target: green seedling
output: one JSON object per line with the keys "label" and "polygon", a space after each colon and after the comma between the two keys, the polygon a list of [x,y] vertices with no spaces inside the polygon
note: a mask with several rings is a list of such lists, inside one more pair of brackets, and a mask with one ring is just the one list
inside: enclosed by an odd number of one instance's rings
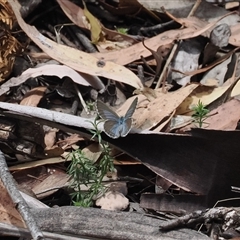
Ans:
{"label": "green seedling", "polygon": [[87,101],[86,103],[87,107],[89,110],[90,111],[94,111],[95,109],[95,103],[92,101]]}
{"label": "green seedling", "polygon": [[194,122],[198,124],[199,128],[202,128],[204,123],[205,123],[205,120],[209,117],[208,115],[209,111],[203,103],[199,100],[197,105],[191,109],[194,111],[194,112],[192,116]]}
{"label": "green seedling", "polygon": [[[92,138],[97,138],[97,139],[102,150],[101,159],[96,164],[90,159],[86,157],[82,150],[77,150],[72,152],[69,156],[72,160],[70,166],[69,164],[68,173],[70,176],[72,181],[70,187],[75,191],[71,194],[72,198],[72,201],[75,206],[89,207],[93,205],[94,197],[95,197],[101,194],[106,190],[102,182],[104,177],[109,171],[113,171],[114,167],[113,163],[113,159],[110,154],[111,150],[108,144],[102,140],[101,136],[101,132],[98,127],[99,121],[98,123],[96,118],[92,123],[94,130],[90,130],[93,135]],[[89,189],[84,191],[80,187],[84,185]]]}
{"label": "green seedling", "polygon": [[127,33],[129,29],[127,28],[116,28],[117,32],[123,34],[127,35]]}

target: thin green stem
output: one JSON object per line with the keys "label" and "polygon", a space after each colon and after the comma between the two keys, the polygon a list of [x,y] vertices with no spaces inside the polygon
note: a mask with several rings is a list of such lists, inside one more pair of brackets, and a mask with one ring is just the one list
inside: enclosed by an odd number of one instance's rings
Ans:
{"label": "thin green stem", "polygon": [[192,116],[194,122],[199,124],[199,128],[202,128],[204,123],[206,122],[204,121],[208,118],[207,113],[208,115],[209,111],[203,103],[199,100],[197,105],[192,109],[194,112]]}
{"label": "thin green stem", "polygon": [[[102,183],[104,176],[110,171],[114,170],[113,160],[111,156],[111,150],[108,144],[103,141],[101,136],[101,132],[98,128],[99,121],[95,119],[92,123],[94,130],[91,130],[92,135],[93,133],[92,139],[96,137],[102,150],[102,156],[99,162],[96,164],[90,159],[87,158],[84,153],[80,150],[73,151],[70,155],[72,161],[69,167],[68,172],[71,177],[72,181],[71,187],[76,191],[72,195],[72,200],[75,206],[79,206],[88,207],[93,204],[93,198],[104,191],[105,189]],[[87,193],[81,190],[81,183],[87,186],[91,185]]]}

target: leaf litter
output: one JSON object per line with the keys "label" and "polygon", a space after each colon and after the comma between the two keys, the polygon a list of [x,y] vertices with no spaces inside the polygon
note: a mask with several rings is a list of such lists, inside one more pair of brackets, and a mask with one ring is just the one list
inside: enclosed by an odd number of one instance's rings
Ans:
{"label": "leaf litter", "polygon": [[[239,46],[239,17],[236,12],[224,10],[222,5],[215,9],[223,14],[212,20],[205,16],[199,17],[198,11],[202,8],[211,7],[212,3],[199,3],[190,16],[172,13],[172,9],[160,8],[156,11],[137,0],[130,2],[120,0],[118,5],[100,0],[95,4],[87,1],[77,5],[70,1],[57,0],[56,6],[64,18],[56,24],[49,15],[41,26],[38,17],[32,22],[20,15],[20,4],[15,0],[0,4],[9,17],[1,34],[9,39],[0,38],[5,53],[2,53],[0,101],[1,150],[5,154],[9,168],[22,188],[26,186],[34,193],[36,198],[52,206],[51,196],[58,198],[61,190],[65,197],[63,205],[70,205],[70,193],[67,187],[73,186],[69,176],[69,163],[75,159],[68,156],[70,152],[78,153],[87,173],[95,174],[97,164],[102,164],[103,156],[114,159],[116,176],[106,173],[102,176],[103,169],[97,173],[97,178],[102,178],[104,192],[92,194],[92,202],[104,209],[115,210],[131,209],[132,202],[138,202],[140,207],[154,211],[181,214],[212,207],[217,200],[238,196],[231,191],[232,186],[238,187],[239,177],[239,161],[240,153],[238,149],[239,137]],[[102,131],[101,138],[92,139],[96,115],[95,102],[101,100],[117,113],[111,121],[113,132],[129,127],[127,118],[123,119],[132,102],[137,97],[138,103],[132,117],[133,123],[129,134],[123,138],[113,139],[104,134],[103,121],[97,125],[98,130]],[[193,122],[199,102],[209,110],[200,126]],[[84,196],[91,192],[97,179],[93,179],[87,184],[79,184]],[[99,147],[95,140],[109,142],[111,149],[106,156],[104,150]],[[15,63],[17,57],[29,61],[25,69]],[[125,186],[123,192],[108,185],[111,181]],[[23,30],[21,34],[15,35],[11,32],[13,27]],[[41,3],[37,8],[46,10],[49,3]],[[30,179],[21,179],[27,169]],[[120,33],[119,28],[127,29],[125,33]],[[53,29],[58,25],[60,30],[56,33]],[[54,27],[44,29],[48,23]],[[20,73],[15,73],[16,67],[20,68]],[[15,44],[12,49],[8,50],[11,43]],[[14,20],[20,27],[13,25]],[[176,5],[181,5],[180,1],[176,1]],[[41,182],[32,180],[41,178]],[[54,65],[48,60],[55,60]],[[13,222],[15,226],[20,224]]]}

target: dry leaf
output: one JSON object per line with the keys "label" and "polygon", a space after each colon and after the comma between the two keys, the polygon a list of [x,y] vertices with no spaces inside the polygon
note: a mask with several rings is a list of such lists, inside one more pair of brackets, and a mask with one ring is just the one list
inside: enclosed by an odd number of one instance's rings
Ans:
{"label": "dry leaf", "polygon": [[[101,29],[105,36],[106,40],[113,41],[112,43],[111,41],[111,47],[117,51],[117,47],[121,48],[126,47],[132,44],[138,42],[133,38],[125,34],[122,34],[116,31],[114,31],[105,27],[99,22]],[[58,3],[64,12],[70,20],[78,26],[82,28],[88,29],[85,25],[83,20],[84,18],[84,12],[80,7],[69,1],[65,0],[57,0]],[[106,41],[98,41],[98,42],[97,46],[100,52],[103,47],[104,50],[104,46],[103,46]],[[114,45],[116,44],[117,46]]]}
{"label": "dry leaf", "polygon": [[84,138],[82,137],[78,134],[71,134],[70,136],[62,140],[59,140],[56,144],[60,146],[61,146],[61,148],[65,150],[67,149],[76,143],[80,141],[84,141]]}
{"label": "dry leaf", "polygon": [[[205,73],[200,82],[202,85],[209,86],[216,86],[216,83],[214,83],[213,78],[216,82],[217,80],[217,86],[222,86],[224,82],[225,76],[228,70],[230,62],[232,61],[232,56],[231,56],[223,62],[214,67],[209,71]],[[212,80],[212,81],[209,80],[213,79]]]}
{"label": "dry leaf", "polygon": [[98,41],[102,38],[103,38],[102,30],[100,22],[89,12],[84,1],[82,1],[84,6],[84,7],[83,11],[85,16],[88,20],[90,24],[91,38],[91,39],[94,44],[98,43]]}
{"label": "dry leaf", "polygon": [[49,128],[51,127],[47,128],[47,130],[45,130],[44,142],[46,147],[45,146],[45,150],[47,150],[51,149],[54,145],[56,141],[56,137],[57,133],[59,130],[55,128]]}
{"label": "dry leaf", "polygon": [[[235,13],[236,15],[236,12],[229,12],[217,19],[219,20],[212,22],[208,24],[207,23],[207,22],[202,20],[198,18],[193,16],[185,18],[177,18],[170,13],[171,12],[165,11],[166,14],[175,21],[182,25],[182,26],[187,27],[194,27],[197,29],[202,28],[201,33],[201,34],[207,31],[211,31],[212,29],[216,24],[218,22],[226,17]],[[210,29],[209,26],[209,25],[211,25]]]}
{"label": "dry leaf", "polygon": [[[157,98],[152,101],[149,104],[145,97],[143,97],[139,100],[139,104],[133,116],[133,119],[135,119],[137,128],[141,129],[143,130],[152,128],[159,124],[164,118],[169,116],[173,112],[174,112],[177,107],[191,94],[194,89],[198,87],[198,85],[196,84],[192,84],[173,92],[166,93],[162,93],[162,89],[159,89],[158,93],[157,94]],[[140,102],[145,102],[145,106],[140,107]]]}
{"label": "dry leaf", "polygon": [[22,19],[20,12],[20,6],[17,0],[13,0],[8,3],[11,5],[20,26],[29,37],[45,52],[54,59],[80,72],[86,73],[92,75],[102,76],[108,78],[124,83],[128,84],[138,89],[138,88],[142,89],[143,86],[140,80],[133,72],[122,66],[104,60],[100,58],[98,59],[91,55],[73,48],[58,44],[52,41],[41,34],[36,28],[29,25]]}
{"label": "dry leaf", "polygon": [[0,222],[3,223],[4,223],[15,226],[20,227],[26,228],[24,221],[23,222],[22,218],[16,209],[14,204],[8,193],[1,180],[0,181],[0,192],[1,190],[0,199],[0,217],[1,215]]}
{"label": "dry leaf", "polygon": [[102,151],[98,143],[94,143],[92,144],[91,144],[82,150],[82,153],[83,151],[85,157],[89,159],[91,159],[91,160],[93,163],[97,161],[101,155],[102,153]]}
{"label": "dry leaf", "polygon": [[48,64],[50,65],[46,65],[36,68],[30,68],[23,72],[20,76],[11,78],[5,83],[1,85],[0,94],[1,95],[9,90],[10,87],[18,86],[24,82],[28,79],[32,77],[32,78],[43,75],[50,76],[55,75],[53,76],[57,76],[60,78],[66,77],[66,76],[70,78],[75,82],[82,85],[86,86],[90,86],[89,82],[86,80],[88,76],[84,75],[83,76],[72,69],[66,66],[62,65]]}
{"label": "dry leaf", "polygon": [[41,87],[37,87],[33,89],[32,89],[24,95],[24,97],[20,103],[20,105],[31,106],[37,106],[44,95],[47,88],[48,87],[39,86]]}
{"label": "dry leaf", "polygon": [[199,69],[189,72],[183,72],[176,70],[175,71],[185,75],[188,76],[193,76],[207,71],[211,69],[221,63],[225,61],[231,56],[238,50],[240,49],[240,47],[238,47],[236,48],[219,58],[213,62],[211,63],[207,66],[203,68]]}
{"label": "dry leaf", "polygon": [[187,125],[191,124],[193,119],[192,118],[191,116],[177,115],[176,115],[171,119],[170,130],[171,131],[184,127]]}
{"label": "dry leaf", "polygon": [[40,160],[29,162],[24,163],[15,165],[10,167],[9,168],[10,171],[17,171],[27,169],[34,168],[40,166],[59,163],[66,162],[66,161],[70,161],[70,159],[68,159],[60,157],[52,157],[54,158],[49,158],[42,160]]}
{"label": "dry leaf", "polygon": [[[39,181],[32,189],[33,192],[37,195],[38,199],[40,199],[50,195],[57,191],[58,191],[59,188],[65,187],[69,179],[69,175],[60,171],[56,169],[55,170],[51,175],[50,175],[42,181]],[[54,189],[50,191],[45,191],[50,189]]]}
{"label": "dry leaf", "polygon": [[231,93],[230,97],[234,97],[240,95],[240,81],[238,80],[236,84],[233,88],[231,92]]}
{"label": "dry leaf", "polygon": [[137,165],[142,164],[141,162],[133,158],[126,154],[123,154],[119,156],[114,159],[114,165],[122,165],[120,166],[129,165]]}
{"label": "dry leaf", "polygon": [[77,25],[82,28],[87,29],[85,25],[83,20],[84,16],[84,12],[83,11],[80,7],[73,3],[69,1],[65,0],[57,0],[58,3],[63,11],[70,20]]}
{"label": "dry leaf", "polygon": [[234,64],[233,69],[234,69],[229,78],[222,86],[218,87],[214,87],[200,86],[194,90],[192,94],[186,98],[183,102],[177,109],[176,114],[180,114],[179,115],[187,113],[188,114],[192,114],[192,108],[198,104],[199,100],[205,105],[207,105],[213,102],[220,97],[234,85],[236,80],[235,76],[236,74],[237,61],[235,59],[235,63],[233,60],[232,63]]}
{"label": "dry leaf", "polygon": [[47,149],[44,151],[46,156],[50,158],[57,157],[61,156],[64,152],[64,150],[60,147],[55,145],[51,147],[52,148]]}
{"label": "dry leaf", "polygon": [[229,41],[229,43],[233,45],[233,46],[240,47],[240,25],[239,23],[230,27],[231,29],[231,35]]}
{"label": "dry leaf", "polygon": [[202,85],[212,87],[217,87],[219,82],[217,79],[211,78],[206,78],[204,82],[201,82]]}
{"label": "dry leaf", "polygon": [[[176,40],[187,39],[199,36],[214,27],[221,18],[220,19],[212,23],[207,24],[200,20],[199,21],[201,24],[196,25],[196,21],[194,19],[194,26],[186,28],[166,31],[156,36],[149,39],[145,40],[145,45],[156,52],[160,44],[163,45],[170,44]],[[118,51],[116,51],[105,53],[92,53],[92,55],[96,57],[105,59],[107,61],[111,61],[123,65],[125,65],[136,60],[140,58],[140,56],[147,57],[152,54],[140,43],[138,43],[131,46],[126,49],[122,49]]]}
{"label": "dry leaf", "polygon": [[[203,128],[206,129],[219,130],[232,131],[236,130],[237,125],[240,118],[240,112],[235,110],[240,108],[240,104],[239,100],[233,99],[223,104],[217,108],[211,111],[208,115],[210,117],[207,117],[203,124]],[[193,128],[197,127],[197,124],[193,123],[189,125],[180,129],[181,132],[190,131],[192,127]]]}
{"label": "dry leaf", "polygon": [[102,42],[98,42],[98,46],[99,46],[98,50],[102,52],[106,52],[115,50],[119,50],[125,48],[126,48],[132,45],[130,42],[126,41],[117,42],[109,41],[105,40],[107,41]]}
{"label": "dry leaf", "polygon": [[166,116],[166,121],[165,119],[161,121],[163,122],[153,130],[156,132],[158,132],[162,131],[162,130],[171,120],[175,114],[176,110],[176,109],[171,113],[172,114],[167,117]]}
{"label": "dry leaf", "polygon": [[225,4],[225,8],[226,10],[233,9],[237,7],[239,7],[239,2],[235,1],[233,2],[228,2]]}
{"label": "dry leaf", "polygon": [[209,117],[205,120],[206,124],[207,124],[205,128],[207,129],[222,130],[228,130],[228,131],[232,130],[236,130],[237,125],[240,118],[240,111],[236,111],[236,109],[240,109],[240,102],[235,99],[230,100],[230,101],[223,104],[209,113]]}
{"label": "dry leaf", "polygon": [[211,103],[217,99],[221,96],[229,89],[231,85],[227,85],[229,86],[223,86],[215,88],[214,87],[200,86],[194,91],[193,92],[190,96],[186,98],[178,108],[176,112],[176,114],[181,115],[181,114],[190,113],[192,112],[192,108],[198,104],[199,100],[205,105],[207,105]]}
{"label": "dry leaf", "polygon": [[[95,143],[91,144],[83,149],[81,151],[87,159],[89,159],[94,163],[98,160],[102,153],[102,149],[100,147],[98,143]],[[72,160],[72,159],[71,155],[70,154],[67,158],[68,160]]]}

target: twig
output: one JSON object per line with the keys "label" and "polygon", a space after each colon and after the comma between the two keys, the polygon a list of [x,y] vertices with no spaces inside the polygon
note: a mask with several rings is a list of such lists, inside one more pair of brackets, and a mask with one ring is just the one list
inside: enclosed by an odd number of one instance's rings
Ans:
{"label": "twig", "polygon": [[35,107],[27,106],[20,105],[3,102],[0,102],[0,109],[4,109],[8,111],[12,111],[16,113],[25,114],[32,117],[35,117],[58,123],[64,124],[70,126],[82,127],[86,129],[93,129],[92,124],[88,121],[91,119],[84,118],[63,113]]}
{"label": "twig", "polygon": [[5,158],[2,152],[0,150],[0,177],[12,200],[20,214],[24,220],[34,240],[43,240],[44,238],[43,234],[35,221],[35,220],[30,212],[30,210],[28,206],[16,187],[14,183],[14,179],[13,178],[9,171]]}
{"label": "twig", "polygon": [[168,58],[166,62],[166,64],[165,64],[160,76],[155,88],[155,89],[159,88],[162,82],[164,77],[166,76],[166,72],[170,63],[175,55],[175,53],[178,47],[178,43],[175,43]]}
{"label": "twig", "polygon": [[165,231],[172,230],[177,228],[189,226],[193,224],[202,223],[204,223],[216,221],[221,221],[222,227],[221,227],[223,231],[226,231],[231,228],[235,228],[239,226],[240,218],[240,216],[238,208],[233,208],[217,207],[219,208],[214,208],[203,210],[199,210],[181,217],[165,222],[160,225],[160,230]]}
{"label": "twig", "polygon": [[204,218],[204,214],[206,211],[206,210],[204,211],[196,211],[194,212],[181,217],[179,217],[175,219],[170,220],[160,225],[160,230],[165,231],[166,231],[182,227],[184,227],[193,222],[197,223],[198,222],[203,222]]}
{"label": "twig", "polygon": [[202,1],[203,0],[197,0],[194,5],[189,14],[188,13],[188,17],[189,17],[193,16],[196,11],[197,10],[199,6]]}
{"label": "twig", "polygon": [[153,26],[147,27],[141,27],[140,30],[139,30],[141,34],[146,34],[151,31],[164,31],[165,28],[170,25],[174,23],[174,21],[172,20],[170,21],[165,23],[161,23]]}
{"label": "twig", "polygon": [[82,96],[82,95],[77,86],[74,82],[73,84],[76,91],[80,101],[84,109],[88,115],[90,114],[87,106]]}

